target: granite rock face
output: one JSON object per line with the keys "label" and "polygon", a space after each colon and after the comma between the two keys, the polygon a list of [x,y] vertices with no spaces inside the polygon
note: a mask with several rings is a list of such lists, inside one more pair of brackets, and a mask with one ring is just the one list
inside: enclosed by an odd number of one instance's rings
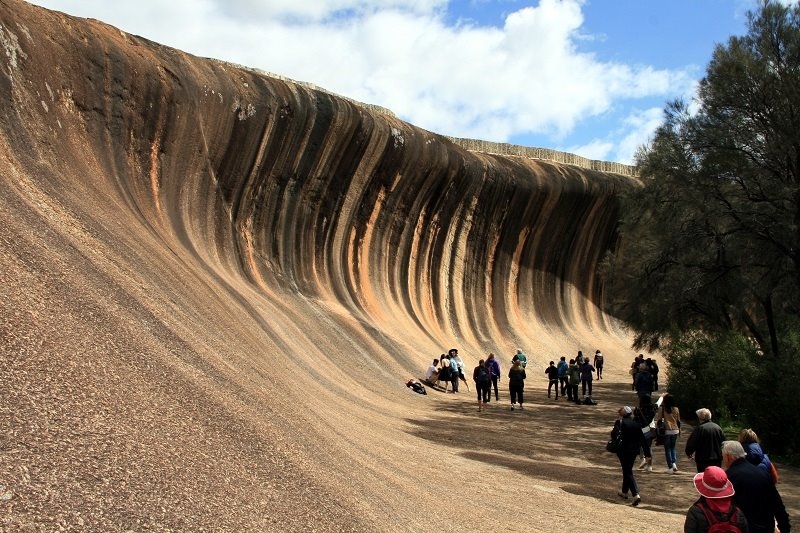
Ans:
{"label": "granite rock face", "polygon": [[[378,436],[366,438],[358,421],[373,412],[372,402],[396,417],[405,378],[420,375],[431,358],[456,345],[471,367],[490,350],[509,357],[519,345],[535,363],[599,346],[626,349],[630,340],[602,310],[603,288],[597,265],[617,244],[618,193],[636,182],[629,176],[518,156],[469,151],[468,145],[412,126],[385,112],[309,86],[218,61],[194,57],[91,20],[76,19],[15,0],[0,0],[0,248],[4,384],[8,448],[18,453],[0,478],[10,511],[6,527],[84,523],[86,529],[187,529],[200,522],[210,530],[277,528],[269,511],[276,502],[293,509],[280,519],[283,530],[302,530],[322,519],[340,529],[369,529],[382,520],[370,510],[381,506],[397,519],[420,505],[413,495],[386,502],[387,495],[356,496],[383,474],[375,464],[362,465],[374,478],[356,478],[345,499],[337,488],[355,459],[346,450],[389,445],[388,420],[363,422]],[[331,450],[317,451],[328,465],[320,472],[306,464],[311,442],[337,442]],[[325,416],[290,411],[300,401]],[[219,483],[230,476],[240,481],[223,489]]]}

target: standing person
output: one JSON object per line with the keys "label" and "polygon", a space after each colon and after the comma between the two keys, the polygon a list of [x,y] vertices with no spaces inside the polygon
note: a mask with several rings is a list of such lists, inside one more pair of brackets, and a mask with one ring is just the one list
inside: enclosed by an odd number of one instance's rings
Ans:
{"label": "standing person", "polygon": [[509,388],[511,400],[511,411],[515,410],[516,405],[518,401],[520,411],[523,409],[523,397],[524,381],[526,377],[525,369],[523,368],[521,359],[517,359],[513,363],[508,375],[509,381]]}
{"label": "standing person", "polygon": [[593,363],[597,373],[597,379],[600,380],[602,379],[602,373],[604,361],[603,355],[600,350],[596,350]]}
{"label": "standing person", "polygon": [[461,372],[456,359],[457,353],[454,353],[452,349],[446,357],[450,362],[450,381],[453,393],[458,395],[459,391],[459,375]]}
{"label": "standing person", "polygon": [[569,381],[568,390],[568,399],[577,404],[581,404],[578,394],[578,386],[580,382],[580,368],[573,358],[569,361],[568,372]]}
{"label": "standing person", "polygon": [[438,377],[439,381],[444,383],[445,393],[449,392],[448,389],[448,385],[451,381],[451,373],[450,358],[445,354],[440,355],[440,368]]}
{"label": "standing person", "polygon": [[[684,525],[684,533],[707,533],[712,525],[722,522],[728,522],[737,527],[743,533],[748,533],[748,524],[744,513],[735,505],[733,498],[735,491],[724,470],[715,466],[710,466],[705,471],[694,476],[694,485],[700,497],[690,508],[687,513]],[[733,531],[729,528],[722,531]]]}
{"label": "standing person", "polygon": [[526,356],[521,349],[518,349],[517,352],[512,359],[512,363],[518,360],[521,362],[522,369],[526,368],[527,362],[527,358]]}
{"label": "standing person", "polygon": [[645,361],[648,365],[648,369],[651,374],[653,382],[653,390],[654,392],[659,390],[658,382],[659,368],[655,358],[649,358]]}
{"label": "standing person", "polygon": [[582,386],[582,394],[585,399],[587,395],[587,387],[588,389],[588,397],[592,397],[592,383],[595,369],[589,361],[588,358],[585,358],[582,365],[580,365],[580,378]]}
{"label": "standing person", "polygon": [[707,467],[712,466],[720,467],[722,463],[722,455],[721,451],[722,443],[725,439],[724,434],[720,426],[715,423],[711,422],[712,415],[710,410],[706,408],[702,408],[695,411],[699,421],[699,425],[693,430],[687,441],[685,453],[695,461],[697,472],[703,472]]}
{"label": "standing person", "polygon": [[665,393],[661,396],[660,405],[655,417],[655,421],[662,421],[665,429],[664,433],[664,449],[668,473],[678,473],[676,445],[680,430],[680,413],[673,396],[669,393]]}
{"label": "standing person", "polygon": [[499,401],[498,385],[498,381],[501,374],[501,370],[499,362],[496,357],[494,353],[490,353],[486,361],[486,366],[489,370],[492,384],[494,389],[495,397],[496,401]]}
{"label": "standing person", "polygon": [[762,469],[769,474],[775,484],[778,480],[778,475],[777,470],[767,454],[763,452],[757,435],[751,428],[746,428],[741,431],[739,435],[738,440],[742,445],[745,452],[747,461],[756,466]]}
{"label": "standing person", "polygon": [[561,356],[559,362],[557,366],[558,372],[558,377],[560,384],[560,390],[562,397],[566,396],[566,392],[568,383],[568,368],[569,366],[564,356]]}
{"label": "standing person", "polygon": [[781,497],[776,487],[768,473],[747,461],[745,450],[738,441],[724,441],[722,446],[723,462],[727,475],[735,490],[734,502],[742,511],[746,517],[750,533],[773,533],[776,521],[781,533],[790,532],[790,520]]}
{"label": "standing person", "polygon": [[645,362],[639,364],[638,371],[635,378],[635,389],[639,397],[644,395],[651,396],[653,389],[653,383],[652,376],[648,369],[648,368]]}
{"label": "standing person", "polygon": [[641,500],[637,483],[634,476],[633,467],[636,458],[642,445],[643,437],[640,425],[632,417],[633,409],[628,406],[623,406],[618,410],[619,418],[615,423],[611,433],[611,438],[615,439],[620,432],[622,436],[622,443],[617,453],[622,471],[622,486],[618,494],[621,498],[628,499],[628,491],[633,496],[632,506],[638,506]]}
{"label": "standing person", "polygon": [[642,448],[641,452],[642,456],[642,461],[638,468],[652,473],[652,457],[651,446],[654,436],[654,432],[651,426],[656,412],[656,407],[652,402],[650,396],[641,396],[639,406],[635,408],[633,417],[640,426],[643,434]]}
{"label": "standing person", "polygon": [[636,378],[638,371],[640,363],[644,361],[644,357],[643,354],[639,354],[639,355],[635,357],[634,361],[631,363],[631,367],[630,374],[632,377],[632,390],[636,390]]}
{"label": "standing person", "polygon": [[[464,373],[464,361],[458,353],[457,349],[454,348],[449,351],[451,362],[451,367],[454,362],[458,371],[458,379],[464,382],[469,392],[469,386]],[[457,386],[455,391],[458,392]]]}
{"label": "standing person", "polygon": [[558,370],[555,365],[554,361],[550,361],[549,365],[545,371],[545,374],[549,377],[548,391],[547,395],[549,399],[551,396],[551,389],[555,388],[555,399],[558,400],[559,394],[559,383]]}
{"label": "standing person", "polygon": [[481,359],[473,372],[473,379],[476,384],[478,407],[480,412],[486,404],[489,403],[491,395],[491,374],[484,359]]}

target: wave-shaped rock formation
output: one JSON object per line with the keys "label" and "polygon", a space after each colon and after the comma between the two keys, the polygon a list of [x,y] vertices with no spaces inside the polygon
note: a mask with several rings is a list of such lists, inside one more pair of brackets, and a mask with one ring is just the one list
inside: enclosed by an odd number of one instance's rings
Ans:
{"label": "wave-shaped rock formation", "polygon": [[[478,520],[495,529],[521,523],[537,531],[542,509],[567,503],[588,513],[559,517],[560,524],[580,526],[591,511],[596,529],[610,531],[632,519],[604,510],[590,490],[605,491],[617,472],[611,468],[580,483],[552,471],[569,447],[555,434],[540,444],[506,418],[476,419],[471,395],[414,395],[403,384],[447,348],[458,346],[470,369],[491,350],[505,363],[517,346],[525,349],[536,369],[554,356],[599,348],[626,361],[629,338],[602,310],[603,286],[596,274],[598,263],[617,243],[618,193],[634,183],[630,177],[536,159],[470,151],[441,136],[328,92],[217,61],[194,57],[100,23],[45,10],[17,0],[0,0],[0,275],[2,354],[0,369],[0,530],[162,531],[461,530]],[[566,453],[563,464],[592,463],[593,451],[584,457]],[[603,436],[572,435],[577,450]],[[579,427],[581,413],[562,423]],[[529,502],[521,510],[509,493]]]}

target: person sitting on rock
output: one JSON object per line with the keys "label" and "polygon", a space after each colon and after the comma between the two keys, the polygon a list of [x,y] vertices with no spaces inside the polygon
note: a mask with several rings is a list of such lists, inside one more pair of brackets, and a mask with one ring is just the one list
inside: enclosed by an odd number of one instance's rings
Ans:
{"label": "person sitting on rock", "polygon": [[439,359],[435,358],[432,363],[428,368],[425,375],[424,381],[430,385],[435,387],[439,379],[439,369],[438,367],[439,363]]}

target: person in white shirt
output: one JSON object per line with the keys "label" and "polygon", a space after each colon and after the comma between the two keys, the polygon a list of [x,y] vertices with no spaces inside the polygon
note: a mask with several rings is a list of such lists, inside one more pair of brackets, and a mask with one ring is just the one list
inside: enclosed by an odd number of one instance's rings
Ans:
{"label": "person in white shirt", "polygon": [[465,377],[464,370],[464,361],[458,353],[458,349],[452,348],[454,349],[449,350],[449,354],[451,361],[451,366],[455,364],[457,369],[458,379],[464,382],[469,392],[469,385]]}
{"label": "person in white shirt", "polygon": [[434,386],[438,380],[439,369],[438,368],[439,360],[434,358],[432,364],[428,368],[425,375],[425,381]]}

